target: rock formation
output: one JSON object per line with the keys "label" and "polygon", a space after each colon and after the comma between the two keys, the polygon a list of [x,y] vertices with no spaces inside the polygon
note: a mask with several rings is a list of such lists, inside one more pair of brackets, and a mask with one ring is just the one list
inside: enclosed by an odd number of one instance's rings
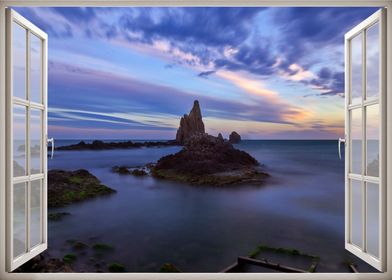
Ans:
{"label": "rock formation", "polygon": [[181,119],[180,122],[180,126],[177,131],[176,138],[176,142],[182,145],[183,145],[194,135],[200,134],[204,134],[205,133],[205,129],[204,124],[202,118],[199,102],[195,100],[192,108],[189,115],[185,114]]}
{"label": "rock formation", "polygon": [[51,273],[64,272],[74,272],[74,270],[66,263],[62,260],[58,258],[54,258],[50,256],[46,251],[33,258],[14,271],[18,273],[32,273],[38,272],[42,273],[43,272],[47,273],[47,272]]}
{"label": "rock formation", "polygon": [[241,136],[235,131],[234,131],[230,134],[229,138],[229,142],[233,144],[235,144],[241,142]]}
{"label": "rock formation", "polygon": [[52,170],[48,171],[48,207],[59,207],[98,196],[111,194],[116,192],[116,191],[102,184],[97,177],[96,177],[88,171],[83,169],[74,171]]}
{"label": "rock formation", "polygon": [[224,139],[221,133],[219,133],[217,138],[222,141],[224,141]]}
{"label": "rock formation", "polygon": [[152,175],[158,178],[180,181],[193,184],[220,186],[238,184],[262,184],[268,175],[260,170],[259,162],[246,152],[234,148],[232,144],[217,137],[212,136],[205,133],[194,135],[186,142],[182,150],[177,153],[162,157],[151,170]]}

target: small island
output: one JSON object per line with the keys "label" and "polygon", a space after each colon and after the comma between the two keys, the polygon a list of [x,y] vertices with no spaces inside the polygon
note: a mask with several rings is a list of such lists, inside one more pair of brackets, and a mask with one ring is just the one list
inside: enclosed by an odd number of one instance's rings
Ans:
{"label": "small island", "polygon": [[98,196],[111,194],[116,192],[116,191],[102,184],[99,179],[86,170],[81,169],[76,171],[50,170],[48,173],[48,207],[59,207],[67,205],[71,203],[81,201]]}
{"label": "small island", "polygon": [[182,150],[175,154],[171,154],[163,157],[151,168],[151,173],[155,178],[174,180],[199,185],[204,185],[221,186],[243,184],[254,184],[258,185],[264,182],[269,175],[261,169],[260,165],[257,160],[247,153],[235,148],[231,142],[239,143],[241,137],[234,131],[231,136],[232,141],[224,140],[221,134],[217,137],[206,134],[199,103],[196,99],[189,115],[184,115],[181,119],[179,128],[177,134],[176,141],[183,145]]}

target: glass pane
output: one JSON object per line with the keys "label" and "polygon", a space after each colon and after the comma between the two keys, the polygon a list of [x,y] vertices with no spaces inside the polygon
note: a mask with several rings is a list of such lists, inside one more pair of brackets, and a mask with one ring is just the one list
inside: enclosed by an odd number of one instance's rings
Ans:
{"label": "glass pane", "polygon": [[41,147],[42,141],[42,115],[41,110],[31,109],[30,120],[30,152],[31,156],[30,160],[31,170],[31,174],[42,173],[42,162],[41,157],[42,145]]}
{"label": "glass pane", "polygon": [[351,111],[351,169],[351,173],[362,174],[362,109],[355,109]]}
{"label": "glass pane", "polygon": [[33,34],[31,33],[30,40],[30,53],[31,57],[30,58],[31,63],[30,64],[30,100],[34,102],[40,103],[42,102],[41,93],[41,71],[42,67],[41,60],[41,40]]}
{"label": "glass pane", "polygon": [[366,98],[370,99],[373,97],[377,97],[379,93],[379,86],[380,68],[379,70],[380,62],[380,51],[379,46],[380,48],[379,39],[379,24],[377,23],[371,27],[367,30],[366,37],[367,37],[366,44],[366,61],[367,75]]}
{"label": "glass pane", "polygon": [[362,99],[362,84],[363,80],[362,73],[362,33],[354,37],[351,41],[351,76],[352,74],[351,81],[351,103],[360,103]]}
{"label": "glass pane", "polygon": [[31,219],[30,224],[31,225],[30,232],[30,237],[31,247],[33,247],[41,243],[41,232],[42,227],[41,218],[41,190],[42,180],[36,180],[31,182],[31,195],[30,206],[31,211],[30,215]]}
{"label": "glass pane", "polygon": [[12,29],[12,43],[13,49],[12,47],[13,55],[12,53],[13,65],[13,96],[22,98],[26,100],[26,30],[16,23],[14,21]]}
{"label": "glass pane", "polygon": [[366,109],[366,133],[367,141],[366,139],[367,151],[367,175],[372,176],[379,177],[379,136],[380,130],[379,132],[380,127],[379,120],[379,104],[376,105],[368,106]]}
{"label": "glass pane", "polygon": [[14,105],[13,108],[13,144],[14,148],[13,159],[13,169],[14,169],[13,173],[14,177],[26,175],[26,120],[26,109],[24,106]]}
{"label": "glass pane", "polygon": [[360,247],[362,247],[362,222],[363,224],[362,217],[362,185],[360,181],[351,180],[351,243],[352,243]]}
{"label": "glass pane", "polygon": [[367,248],[367,252],[377,257],[379,256],[379,188],[378,184],[367,183],[367,220],[366,230]]}
{"label": "glass pane", "polygon": [[26,240],[26,207],[25,209],[26,203],[26,183],[20,183],[14,185],[13,196],[13,254],[14,258],[20,255],[25,252]]}

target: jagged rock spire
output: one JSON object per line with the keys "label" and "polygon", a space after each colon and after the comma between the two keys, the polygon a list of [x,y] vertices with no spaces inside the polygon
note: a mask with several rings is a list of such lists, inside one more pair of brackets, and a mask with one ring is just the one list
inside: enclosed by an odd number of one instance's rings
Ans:
{"label": "jagged rock spire", "polygon": [[176,137],[176,141],[181,144],[183,144],[192,136],[196,134],[203,134],[205,133],[205,129],[202,117],[200,106],[198,100],[195,100],[192,108],[188,116],[186,113],[181,119],[180,122],[180,126],[177,131]]}

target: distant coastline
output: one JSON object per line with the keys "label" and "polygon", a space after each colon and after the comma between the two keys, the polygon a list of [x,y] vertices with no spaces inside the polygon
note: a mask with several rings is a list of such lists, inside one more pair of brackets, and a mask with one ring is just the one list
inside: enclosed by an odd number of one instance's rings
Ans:
{"label": "distant coastline", "polygon": [[133,148],[152,147],[156,147],[175,146],[179,145],[175,140],[161,141],[152,141],[138,142],[127,140],[129,141],[117,142],[105,142],[101,140],[95,140],[90,143],[86,143],[85,141],[81,141],[76,144],[67,145],[63,146],[59,146],[54,149],[59,150],[95,150],[118,149],[128,149]]}

